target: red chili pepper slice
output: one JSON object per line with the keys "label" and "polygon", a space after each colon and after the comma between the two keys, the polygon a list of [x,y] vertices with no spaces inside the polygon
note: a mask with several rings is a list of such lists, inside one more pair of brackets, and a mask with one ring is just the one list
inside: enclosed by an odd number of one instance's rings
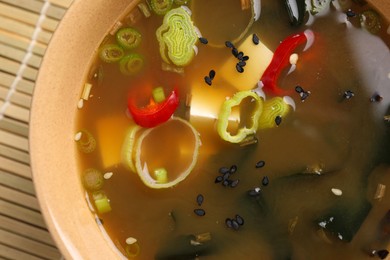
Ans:
{"label": "red chili pepper slice", "polygon": [[154,127],[158,125],[167,121],[173,114],[177,108],[179,104],[179,97],[177,89],[174,89],[171,93],[163,102],[159,103],[155,103],[151,97],[150,104],[145,107],[139,108],[136,103],[136,99],[134,96],[130,96],[128,100],[128,108],[135,122],[139,125],[143,127]]}
{"label": "red chili pepper slice", "polygon": [[306,36],[304,32],[292,35],[288,37],[284,40],[282,42],[277,48],[274,54],[271,62],[263,74],[261,80],[264,86],[264,90],[272,93],[276,95],[283,95],[288,94],[292,91],[288,91],[277,86],[277,81],[282,70],[289,64],[289,60],[290,56],[299,44],[300,45],[306,42]]}

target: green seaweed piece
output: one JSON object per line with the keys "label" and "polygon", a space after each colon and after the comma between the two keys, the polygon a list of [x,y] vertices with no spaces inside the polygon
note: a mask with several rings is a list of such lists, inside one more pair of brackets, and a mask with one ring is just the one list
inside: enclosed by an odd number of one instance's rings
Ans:
{"label": "green seaweed piece", "polygon": [[263,112],[260,116],[259,122],[258,125],[259,129],[270,128],[272,128],[276,126],[275,119],[277,116],[284,117],[288,114],[291,108],[281,97],[276,97],[271,99],[264,102]]}
{"label": "green seaweed piece", "polygon": [[173,63],[174,65],[182,67],[188,65],[192,60],[195,54],[194,47],[198,38],[196,31],[190,16],[183,8],[179,7],[171,10],[165,16],[162,25],[157,29],[156,34],[159,43],[161,56],[164,61],[169,64]]}

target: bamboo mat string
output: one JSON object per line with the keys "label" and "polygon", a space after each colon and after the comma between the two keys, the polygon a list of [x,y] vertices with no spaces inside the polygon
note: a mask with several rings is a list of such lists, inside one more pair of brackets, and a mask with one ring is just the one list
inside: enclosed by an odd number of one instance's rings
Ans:
{"label": "bamboo mat string", "polygon": [[34,31],[32,35],[30,43],[24,56],[15,78],[12,83],[9,89],[4,102],[0,109],[0,120],[4,119],[4,114],[7,109],[11,103],[12,96],[16,90],[18,83],[22,80],[22,76],[24,71],[28,65],[28,61],[33,55],[33,50],[38,38],[39,34],[42,30],[42,24],[46,17],[47,11],[50,6],[50,1],[45,0],[43,5],[40,11],[40,15],[35,27]]}

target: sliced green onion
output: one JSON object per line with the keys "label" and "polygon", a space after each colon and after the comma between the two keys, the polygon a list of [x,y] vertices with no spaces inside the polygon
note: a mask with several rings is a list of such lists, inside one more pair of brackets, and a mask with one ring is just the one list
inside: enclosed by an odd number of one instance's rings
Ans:
{"label": "sliced green onion", "polygon": [[[217,131],[220,136],[223,140],[228,141],[232,143],[239,143],[245,140],[247,136],[255,134],[258,127],[258,122],[263,109],[263,103],[261,98],[257,94],[253,92],[248,90],[249,91],[242,91],[238,92],[230,99],[225,101],[222,106],[221,110],[218,116],[217,127]],[[247,127],[245,126],[239,129],[238,130],[236,135],[232,135],[227,131],[229,119],[231,114],[233,106],[238,106],[246,98],[252,98],[256,102],[256,106],[253,113],[251,117],[251,126]]]}
{"label": "sliced green onion", "polygon": [[155,14],[160,15],[165,15],[168,11],[172,9],[173,1],[174,0],[150,0],[150,5]]}
{"label": "sliced green onion", "polygon": [[103,187],[104,181],[103,175],[99,170],[92,168],[88,168],[90,169],[85,170],[82,175],[82,182],[85,189],[89,191],[95,191],[99,190]]}
{"label": "sliced green onion", "polygon": [[136,172],[136,169],[134,165],[133,161],[135,138],[138,131],[142,129],[140,126],[137,125],[131,126],[127,132],[124,143],[123,143],[121,155],[122,155],[122,163],[127,167],[133,172]]}
{"label": "sliced green onion", "polygon": [[133,258],[139,255],[140,253],[140,246],[137,240],[131,243],[128,243],[126,239],[126,245],[125,250],[128,258]]}
{"label": "sliced green onion", "polygon": [[152,92],[153,99],[156,103],[160,103],[164,101],[166,99],[164,91],[165,90],[161,87],[156,87],[158,88],[154,88]]}
{"label": "sliced green onion", "polygon": [[188,3],[188,0],[174,0],[174,3],[177,5],[184,5]]}
{"label": "sliced green onion", "polygon": [[137,30],[133,28],[129,27],[125,28],[122,28],[117,31],[116,35],[116,39],[119,45],[126,50],[133,49],[139,46],[142,40],[142,38],[141,33]]}
{"label": "sliced green onion", "polygon": [[158,183],[167,183],[168,181],[168,173],[166,169],[164,168],[159,168],[155,170],[154,169],[154,174],[155,178]]}
{"label": "sliced green onion", "polygon": [[259,129],[270,128],[271,128],[276,126],[275,119],[278,115],[279,116],[283,118],[289,113],[290,109],[290,105],[285,102],[282,97],[276,97],[271,99],[264,102],[263,111],[259,119],[259,126],[258,124]]}
{"label": "sliced green onion", "polygon": [[99,56],[102,61],[108,63],[113,63],[117,62],[122,59],[124,55],[124,51],[121,47],[116,44],[106,44],[102,46],[99,51]]}
{"label": "sliced green onion", "polygon": [[97,191],[99,192],[95,192],[91,195],[93,196],[94,204],[98,212],[99,213],[101,214],[106,213],[111,211],[111,207],[110,202],[106,195],[103,191]]}
{"label": "sliced green onion", "polygon": [[169,64],[173,63],[177,66],[182,67],[188,65],[192,60],[195,54],[194,47],[198,39],[196,31],[190,16],[183,8],[179,7],[168,12],[164,17],[163,23],[156,32],[156,35],[159,42],[161,56],[164,61]]}
{"label": "sliced green onion", "polygon": [[144,65],[144,59],[141,55],[136,53],[132,53],[123,57],[119,62],[120,70],[124,75],[127,75],[132,76],[140,72],[142,69]]}
{"label": "sliced green onion", "polygon": [[359,15],[360,19],[361,26],[368,31],[373,34],[374,34],[378,33],[381,28],[380,16],[379,15],[376,11],[372,10],[366,10]]}
{"label": "sliced green onion", "polygon": [[94,137],[93,137],[91,133],[85,130],[82,130],[75,135],[75,140],[77,144],[78,149],[82,152],[86,153],[90,153],[94,151],[96,147],[96,141]]}
{"label": "sliced green onion", "polygon": [[139,6],[138,7],[142,13],[146,18],[149,18],[151,15],[148,5],[145,3],[141,3],[137,5]]}

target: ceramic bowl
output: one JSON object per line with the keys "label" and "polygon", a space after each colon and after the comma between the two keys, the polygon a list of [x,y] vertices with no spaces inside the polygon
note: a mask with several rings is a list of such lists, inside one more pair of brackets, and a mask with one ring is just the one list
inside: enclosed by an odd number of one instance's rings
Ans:
{"label": "ceramic bowl", "polygon": [[[87,76],[95,52],[103,38],[114,25],[116,21],[136,5],[138,1],[134,0],[75,0],[64,17],[50,43],[41,66],[33,98],[30,129],[30,142],[31,162],[36,191],[48,228],[63,255],[67,259],[116,259],[121,258],[114,245],[109,243],[104,234],[99,228],[87,205],[84,192],[79,179],[74,140],[75,126],[75,116],[82,85]],[[381,13],[390,18],[390,0],[370,0]]]}

